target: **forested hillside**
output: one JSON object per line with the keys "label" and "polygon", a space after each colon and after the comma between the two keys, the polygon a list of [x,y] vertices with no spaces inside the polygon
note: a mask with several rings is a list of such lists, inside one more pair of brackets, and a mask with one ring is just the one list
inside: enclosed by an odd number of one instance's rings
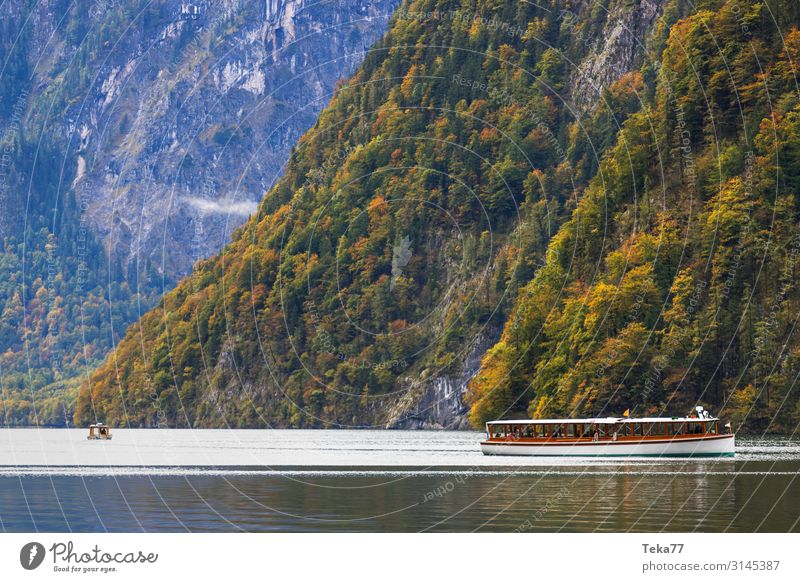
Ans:
{"label": "forested hillside", "polygon": [[749,431],[792,431],[800,418],[796,386],[800,348],[794,332],[800,297],[794,281],[800,249],[799,201],[800,115],[796,74],[800,48],[800,9],[793,1],[773,0],[743,4],[732,0],[571,2],[417,1],[403,3],[385,36],[294,150],[284,175],[220,255],[204,262],[128,333],[115,352],[81,389],[76,419],[137,426],[356,426],[455,427],[507,416],[677,414],[701,403]]}
{"label": "forested hillside", "polygon": [[482,353],[497,340],[517,292],[540,268],[549,239],[572,212],[604,149],[614,143],[619,124],[637,108],[655,71],[645,53],[663,46],[669,25],[689,9],[681,2],[638,1],[525,3],[510,0],[450,1],[417,0],[404,3],[395,15],[388,32],[294,150],[283,176],[221,254],[204,262],[128,332],[116,351],[81,389],[75,420],[138,426],[460,426],[465,418],[463,391]]}
{"label": "forested hillside", "polygon": [[733,420],[738,430],[794,432],[800,420],[800,337],[797,326],[800,309],[798,281],[800,250],[800,102],[797,74],[800,61],[800,5],[786,1],[739,2],[721,0],[699,3],[698,10],[672,27],[654,81],[655,92],[640,111],[630,116],[577,205],[548,246],[546,263],[521,291],[499,342],[488,352],[470,388],[471,419],[475,425],[498,416],[617,415],[629,407],[632,414],[683,414],[699,403]]}

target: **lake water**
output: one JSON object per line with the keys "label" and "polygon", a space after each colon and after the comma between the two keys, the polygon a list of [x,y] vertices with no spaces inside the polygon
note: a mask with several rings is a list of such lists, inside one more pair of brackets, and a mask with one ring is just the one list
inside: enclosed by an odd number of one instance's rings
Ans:
{"label": "lake water", "polygon": [[401,431],[115,430],[111,442],[87,441],[85,430],[45,429],[0,429],[0,530],[5,531],[453,531],[603,531],[800,532],[800,441],[780,438],[737,439],[737,456],[732,459],[555,459],[482,456],[477,445],[482,433]]}

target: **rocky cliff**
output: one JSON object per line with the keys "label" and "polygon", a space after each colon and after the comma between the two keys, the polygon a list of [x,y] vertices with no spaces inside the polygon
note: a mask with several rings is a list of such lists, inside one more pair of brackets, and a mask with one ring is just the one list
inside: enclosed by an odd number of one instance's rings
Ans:
{"label": "rocky cliff", "polygon": [[[87,78],[56,117],[49,120],[50,139],[64,138],[69,185],[85,198],[85,219],[113,259],[125,264],[151,262],[172,281],[189,272],[194,262],[218,250],[229,239],[231,231],[250,215],[265,192],[272,186],[298,137],[309,128],[331,97],[336,82],[349,76],[384,30],[397,1],[335,0],[308,2],[301,0],[183,2],[176,0],[143,4],[140,16],[127,6],[119,23],[109,16],[120,8],[89,5],[88,12],[72,14],[87,29],[83,43],[91,43],[109,27],[108,38],[80,67]],[[37,4],[31,57],[44,49],[43,38],[52,45],[59,11],[47,2]],[[57,82],[65,63],[56,54],[51,70],[36,69],[38,76]]]}

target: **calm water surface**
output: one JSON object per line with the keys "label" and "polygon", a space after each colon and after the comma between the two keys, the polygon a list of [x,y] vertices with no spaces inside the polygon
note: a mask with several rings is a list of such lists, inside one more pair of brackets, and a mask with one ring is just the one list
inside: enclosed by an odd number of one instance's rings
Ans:
{"label": "calm water surface", "polygon": [[112,442],[87,442],[83,430],[0,429],[0,528],[4,531],[605,531],[800,532],[800,441],[780,438],[739,439],[735,459],[604,460],[483,457],[477,448],[481,433],[378,431],[176,431],[116,430]]}

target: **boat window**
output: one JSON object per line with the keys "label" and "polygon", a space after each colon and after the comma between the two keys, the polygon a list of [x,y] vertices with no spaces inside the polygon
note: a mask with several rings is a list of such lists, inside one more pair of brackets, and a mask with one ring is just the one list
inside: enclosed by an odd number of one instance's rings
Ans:
{"label": "boat window", "polygon": [[712,434],[718,434],[718,421],[716,421],[712,423],[709,423],[709,432]]}

